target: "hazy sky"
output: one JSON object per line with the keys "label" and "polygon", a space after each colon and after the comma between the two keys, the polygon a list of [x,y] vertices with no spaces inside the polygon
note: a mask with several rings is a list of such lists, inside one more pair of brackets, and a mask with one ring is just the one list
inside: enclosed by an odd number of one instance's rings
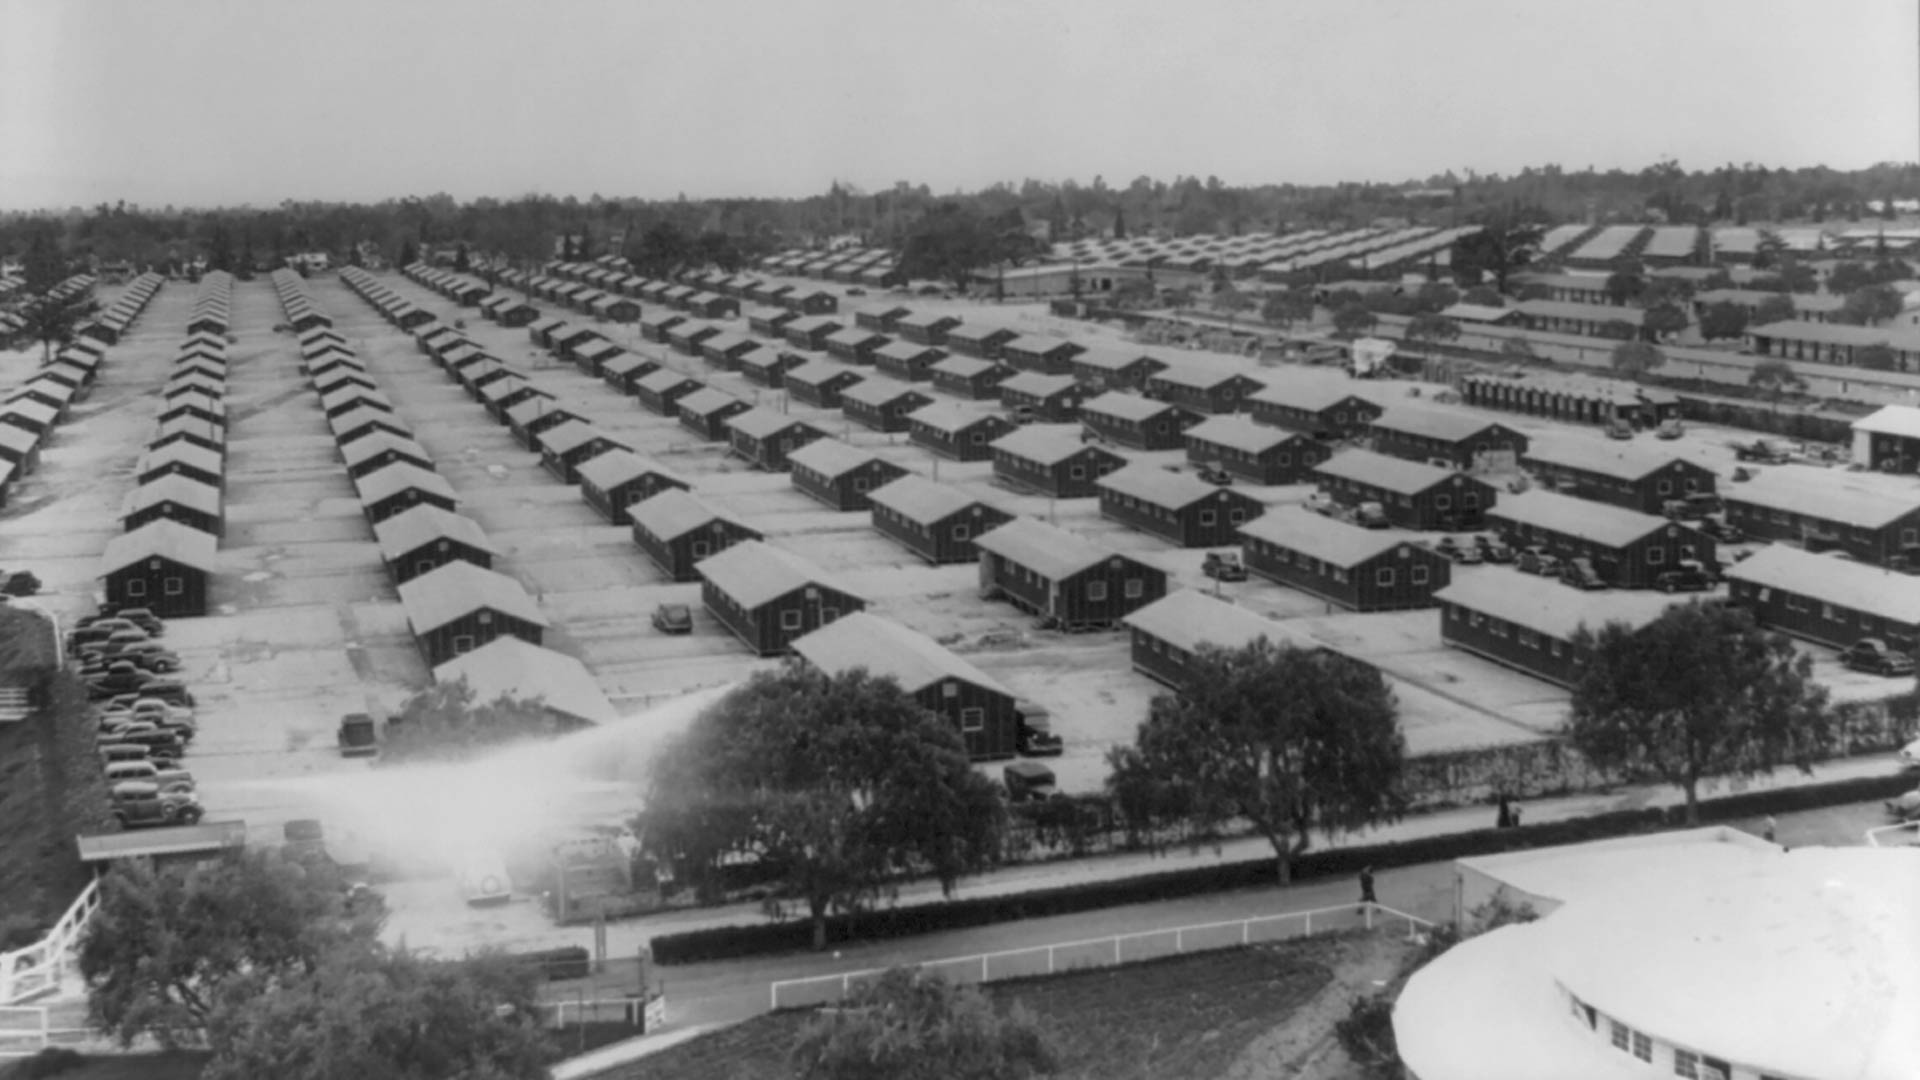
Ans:
{"label": "hazy sky", "polygon": [[1216,175],[1228,183],[1400,180],[1451,170],[1510,173],[1527,164],[1638,168],[1670,155],[1691,169],[1730,161],[1844,167],[1920,157],[1920,35],[1915,0],[700,0],[0,0],[0,208],[112,202],[197,205],[430,194],[791,195],[823,191],[836,177],[870,190],[904,179],[942,192],[1028,177],[1126,185],[1134,176]]}

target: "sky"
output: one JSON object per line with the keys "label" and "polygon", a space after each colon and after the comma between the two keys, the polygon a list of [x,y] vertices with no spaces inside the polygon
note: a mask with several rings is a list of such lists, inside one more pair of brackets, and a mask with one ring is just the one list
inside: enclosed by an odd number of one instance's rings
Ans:
{"label": "sky", "polygon": [[1135,177],[1217,176],[1229,185],[1419,180],[1445,171],[1511,174],[1528,165],[1638,169],[1667,157],[1692,170],[1728,162],[1844,168],[1920,158],[1920,0],[700,0],[0,0],[0,210],[126,202],[194,206],[368,200],[446,192],[454,196],[800,197],[839,181],[872,191],[904,180],[942,193],[1031,178],[1124,186]]}

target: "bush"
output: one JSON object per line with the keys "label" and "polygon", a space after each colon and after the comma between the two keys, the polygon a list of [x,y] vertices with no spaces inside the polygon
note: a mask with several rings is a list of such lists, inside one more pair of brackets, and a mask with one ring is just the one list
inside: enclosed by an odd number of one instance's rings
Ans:
{"label": "bush", "polygon": [[28,1080],[57,1076],[77,1069],[86,1063],[85,1057],[74,1049],[63,1047],[48,1047],[34,1055],[21,1061],[13,1075]]}
{"label": "bush", "polygon": [[[1027,892],[831,916],[827,922],[827,944],[894,939],[1033,918],[1065,915],[1125,905],[1273,885],[1274,859],[1260,858]],[[1664,809],[1642,808],[1506,829],[1490,828],[1422,837],[1400,842],[1311,851],[1293,860],[1294,882],[1356,876],[1361,867],[1387,868],[1647,833],[1673,827]],[[649,942],[654,960],[665,966],[809,950],[812,925],[805,919],[715,928],[656,936]],[[1751,792],[1700,801],[1701,824],[1890,798],[1912,786],[1908,776],[1893,775]]]}

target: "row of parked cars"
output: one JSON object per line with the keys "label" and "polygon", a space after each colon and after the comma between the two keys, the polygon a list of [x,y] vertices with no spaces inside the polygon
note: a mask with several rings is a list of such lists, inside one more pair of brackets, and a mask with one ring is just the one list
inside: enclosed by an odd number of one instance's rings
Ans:
{"label": "row of parked cars", "polygon": [[97,745],[109,788],[112,813],[123,829],[196,824],[203,815],[191,773],[182,766],[186,748],[197,732],[194,696],[178,676],[181,658],[158,640],[165,632],[164,622],[145,608],[117,608],[110,605],[78,621],[65,644],[95,711]]}

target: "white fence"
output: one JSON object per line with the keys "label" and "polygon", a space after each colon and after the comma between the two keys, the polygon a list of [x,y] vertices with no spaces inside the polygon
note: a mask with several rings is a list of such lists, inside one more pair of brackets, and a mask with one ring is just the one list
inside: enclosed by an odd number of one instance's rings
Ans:
{"label": "white fence", "polygon": [[[1403,927],[1410,938],[1435,925],[1427,920],[1374,903],[1361,903],[1214,923],[1148,931],[921,962],[907,966],[939,973],[958,983],[984,983],[1135,963],[1168,956],[1301,938],[1328,931]],[[838,1001],[851,994],[854,985],[877,978],[887,969],[868,969],[844,973],[778,981],[769,985],[772,1010],[807,1007]]]}
{"label": "white fence", "polygon": [[536,1006],[547,1028],[560,1028],[571,1024],[594,1023],[625,1023],[638,1029],[655,1030],[665,1023],[665,997],[657,992],[644,999],[636,996],[623,998],[559,1000],[540,1003]]}
{"label": "white fence", "polygon": [[18,1005],[58,990],[73,949],[92,914],[99,905],[99,882],[97,878],[89,882],[59,921],[40,942],[10,952],[0,953],[0,1006]]}
{"label": "white fence", "polygon": [[94,1036],[89,1028],[68,1029],[51,1027],[49,1009],[37,1006],[0,1006],[0,1059],[31,1056],[48,1047],[81,1043]]}

